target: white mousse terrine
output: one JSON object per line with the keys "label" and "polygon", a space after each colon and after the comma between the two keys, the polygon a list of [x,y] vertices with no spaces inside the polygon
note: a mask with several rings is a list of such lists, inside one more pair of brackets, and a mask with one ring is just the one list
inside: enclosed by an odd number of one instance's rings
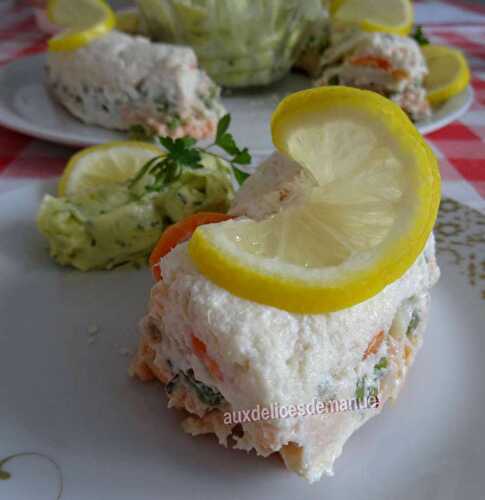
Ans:
{"label": "white mousse terrine", "polygon": [[175,137],[191,136],[197,139],[212,137],[215,133],[218,120],[225,112],[219,97],[220,89],[198,66],[196,55],[191,48],[152,42],[142,36],[132,36],[116,31],[112,32],[75,51],[49,52],[47,63],[47,83],[54,97],[72,114],[85,123],[118,130],[129,130],[132,126],[139,125],[148,127],[160,135]]}
{"label": "white mousse terrine", "polygon": [[[198,272],[188,253],[187,243],[180,244],[160,261],[162,279],[152,289],[149,310],[141,325],[140,345],[131,372],[143,380],[157,379],[165,385],[170,406],[184,409],[190,414],[183,424],[184,429],[193,435],[215,433],[221,445],[232,443],[236,449],[254,450],[261,456],[280,453],[287,467],[312,482],[333,473],[333,465],[348,438],[366,421],[379,413],[387,399],[396,397],[421,343],[429,308],[430,290],[439,277],[434,248],[434,241],[431,235],[424,251],[402,277],[371,298],[350,308],[326,314],[295,314],[240,298],[214,284]],[[275,210],[282,199],[290,194],[295,181],[301,173],[300,166],[275,154],[250,177],[236,197],[232,213],[258,219]],[[314,401],[361,401],[372,396],[378,398],[378,405],[363,407],[343,407],[340,411],[309,415],[302,412],[287,418],[263,418],[247,421],[245,417],[230,420],[239,410],[266,409],[300,407]]]}

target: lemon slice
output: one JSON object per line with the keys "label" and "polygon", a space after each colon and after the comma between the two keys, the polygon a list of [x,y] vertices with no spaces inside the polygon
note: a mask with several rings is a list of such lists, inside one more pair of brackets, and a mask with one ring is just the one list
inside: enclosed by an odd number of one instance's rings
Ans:
{"label": "lemon slice", "polygon": [[375,93],[346,87],[323,87],[299,92],[284,99],[273,114],[272,125],[273,142],[280,152],[298,163],[311,174],[312,182],[299,193],[294,193],[278,212],[260,221],[242,218],[198,228],[189,242],[189,252],[199,271],[215,283],[240,297],[297,313],[323,313],[343,309],[366,300],[403,275],[423,250],[436,218],[440,197],[440,177],[436,159],[422,137],[402,110],[389,100]]}
{"label": "lemon slice", "polygon": [[333,0],[330,9],[335,20],[344,23],[358,24],[360,28],[366,31],[380,31],[405,36],[410,33],[413,25],[413,8],[411,0]]}
{"label": "lemon slice", "polygon": [[163,154],[159,148],[148,143],[132,141],[120,141],[91,147],[83,150],[74,155],[68,163],[59,183],[58,190],[59,196],[68,196],[98,187],[126,181],[136,175],[144,164],[156,156]]}
{"label": "lemon slice", "polygon": [[424,82],[427,92],[427,97],[431,104],[438,104],[450,98],[464,90],[470,82],[470,73],[467,61],[462,52],[457,49],[444,46],[434,45],[426,45],[421,48],[426,60],[429,72]]}
{"label": "lemon slice", "polygon": [[49,0],[48,5],[48,16],[50,21],[65,29],[60,33],[49,40],[48,45],[49,50],[54,51],[72,51],[86,45],[96,38],[110,31],[115,27],[116,21],[115,15],[107,3],[102,0]]}

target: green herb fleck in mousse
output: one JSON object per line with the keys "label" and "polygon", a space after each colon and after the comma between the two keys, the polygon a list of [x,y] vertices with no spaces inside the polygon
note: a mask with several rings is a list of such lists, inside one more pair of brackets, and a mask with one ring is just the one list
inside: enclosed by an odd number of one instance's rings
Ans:
{"label": "green herb fleck in mousse", "polygon": [[[149,254],[166,226],[199,211],[227,212],[234,195],[235,180],[240,184],[249,176],[237,166],[250,164],[251,158],[247,148],[240,149],[229,131],[230,115],[226,115],[219,120],[215,142],[206,148],[196,147],[196,141],[188,137],[173,140],[167,137],[155,138],[167,151],[147,162],[133,178],[124,183],[108,185],[67,197],[58,198],[48,195],[43,200],[39,210],[37,221],[40,232],[48,239],[51,255],[59,264],[72,266],[83,271],[98,269],[112,269],[128,264],[138,266],[146,263]],[[216,146],[227,153],[227,159],[208,150]],[[137,132],[141,134],[145,131],[138,126]]]}
{"label": "green herb fleck in mousse", "polygon": [[225,402],[223,395],[216,389],[209,386],[195,379],[193,370],[189,370],[187,373],[181,372],[174,376],[166,386],[166,390],[168,394],[172,394],[180,385],[182,383],[190,390],[194,391],[200,401],[204,404],[210,407],[215,407],[219,406]]}
{"label": "green herb fleck in mousse", "polygon": [[377,397],[379,390],[379,382],[382,377],[385,373],[388,367],[388,357],[381,357],[379,361],[374,365],[373,371],[373,375],[372,380],[369,381],[367,376],[365,375],[358,379],[356,384],[355,397],[358,401],[363,401],[367,394],[368,397],[372,396]]}
{"label": "green herb fleck in mousse", "polygon": [[366,376],[364,376],[357,380],[355,396],[358,401],[362,401],[363,400],[365,396],[366,384]]}
{"label": "green herb fleck in mousse", "polygon": [[406,331],[406,335],[408,338],[412,338],[419,324],[420,320],[419,314],[415,309],[412,314],[411,319],[409,323]]}
{"label": "green herb fleck in mousse", "polygon": [[377,374],[381,373],[380,372],[388,367],[388,360],[386,357],[382,357],[379,361],[374,367],[374,372]]}

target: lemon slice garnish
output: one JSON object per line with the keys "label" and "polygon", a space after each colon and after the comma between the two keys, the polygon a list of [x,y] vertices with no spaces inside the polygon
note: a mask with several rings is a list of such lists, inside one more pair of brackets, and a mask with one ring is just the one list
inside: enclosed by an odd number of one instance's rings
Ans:
{"label": "lemon slice garnish", "polygon": [[240,219],[198,228],[189,243],[189,252],[199,271],[215,283],[242,298],[298,313],[324,313],[349,307],[371,297],[402,276],[423,250],[436,218],[440,197],[440,177],[436,159],[422,137],[402,110],[389,100],[374,93],[347,87],[323,87],[299,92],[284,99],[273,114],[272,125],[273,142],[280,152],[298,163],[311,174],[313,182],[276,213],[260,221]]}
{"label": "lemon slice garnish", "polygon": [[95,39],[105,34],[114,28],[116,23],[116,18],[112,10],[107,3],[102,0],[49,0],[48,7],[48,17],[51,22],[63,28],[63,31],[49,40],[48,45],[49,50],[54,51],[69,51],[76,50],[88,44]]}
{"label": "lemon slice garnish", "polygon": [[422,51],[426,59],[429,72],[424,82],[427,92],[427,97],[431,104],[438,104],[445,101],[464,90],[470,82],[470,73],[467,61],[462,52],[457,49],[444,46],[434,45],[427,45],[422,47]]}
{"label": "lemon slice garnish", "polygon": [[337,21],[345,23],[357,24],[362,29],[366,31],[380,31],[404,36],[410,33],[413,25],[413,7],[410,0],[333,0],[330,8],[333,18]]}
{"label": "lemon slice garnish", "polygon": [[69,161],[59,182],[58,191],[59,196],[68,196],[102,186],[124,182],[136,175],[144,164],[154,157],[164,153],[157,147],[148,143],[133,141],[119,141],[91,147],[83,150],[74,155]]}

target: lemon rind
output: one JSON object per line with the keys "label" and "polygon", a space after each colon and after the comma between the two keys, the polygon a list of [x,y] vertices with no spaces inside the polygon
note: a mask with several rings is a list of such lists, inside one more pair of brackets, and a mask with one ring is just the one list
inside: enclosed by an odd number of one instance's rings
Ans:
{"label": "lemon rind", "polygon": [[73,155],[68,162],[59,181],[58,188],[58,196],[62,197],[74,193],[70,188],[70,183],[72,174],[75,170],[80,161],[90,154],[106,151],[120,147],[130,147],[153,151],[157,155],[163,154],[163,151],[155,145],[140,141],[116,141],[89,147],[82,150]]}
{"label": "lemon rind", "polygon": [[406,141],[418,157],[419,175],[423,177],[418,187],[417,198],[428,201],[420,204],[414,222],[406,233],[401,233],[401,237],[387,246],[383,255],[378,255],[376,263],[370,268],[363,268],[332,283],[314,283],[292,279],[273,273],[267,273],[247,267],[232,255],[222,252],[208,236],[211,229],[202,227],[197,229],[189,243],[189,253],[198,270],[211,281],[239,297],[294,313],[307,314],[327,313],[347,308],[364,301],[379,293],[383,288],[403,276],[423,251],[437,216],[440,199],[440,178],[437,160],[429,147],[402,110],[397,106],[379,95],[368,91],[339,87],[337,88],[311,89],[293,94],[290,100],[284,99],[274,112],[271,123],[274,144],[279,151],[288,156],[283,132],[278,128],[282,126],[281,117],[303,106],[317,107],[315,96],[320,99],[334,105],[339,98],[348,105],[361,105],[373,114],[386,113],[391,130],[399,141]]}
{"label": "lemon rind", "polygon": [[427,98],[431,105],[438,105],[448,100],[463,91],[469,84],[471,76],[469,67],[466,58],[459,50],[444,46],[438,45],[431,45],[423,47],[423,52],[426,58],[426,52],[431,49],[437,52],[441,51],[447,54],[454,54],[454,56],[458,62],[461,70],[458,76],[446,85],[433,90],[427,89]]}
{"label": "lemon rind", "polygon": [[[414,11],[413,13],[412,3],[406,2],[407,9],[406,14],[407,20],[405,23],[398,25],[387,25],[376,22],[370,19],[363,19],[355,23],[364,31],[371,32],[382,32],[402,36],[408,36],[412,30],[414,22]],[[338,19],[338,11],[345,2],[347,0],[332,0],[330,7],[330,14]],[[344,19],[342,22],[346,22]]]}
{"label": "lemon rind", "polygon": [[[103,21],[83,30],[73,30],[67,29],[48,40],[48,50],[55,52],[70,51],[74,51],[89,44],[93,40],[102,36],[114,29],[116,25],[116,16],[110,7],[103,2],[99,2],[99,6],[103,9],[105,16]],[[50,21],[56,24],[55,7],[56,2],[49,2],[48,7],[47,14]]]}

